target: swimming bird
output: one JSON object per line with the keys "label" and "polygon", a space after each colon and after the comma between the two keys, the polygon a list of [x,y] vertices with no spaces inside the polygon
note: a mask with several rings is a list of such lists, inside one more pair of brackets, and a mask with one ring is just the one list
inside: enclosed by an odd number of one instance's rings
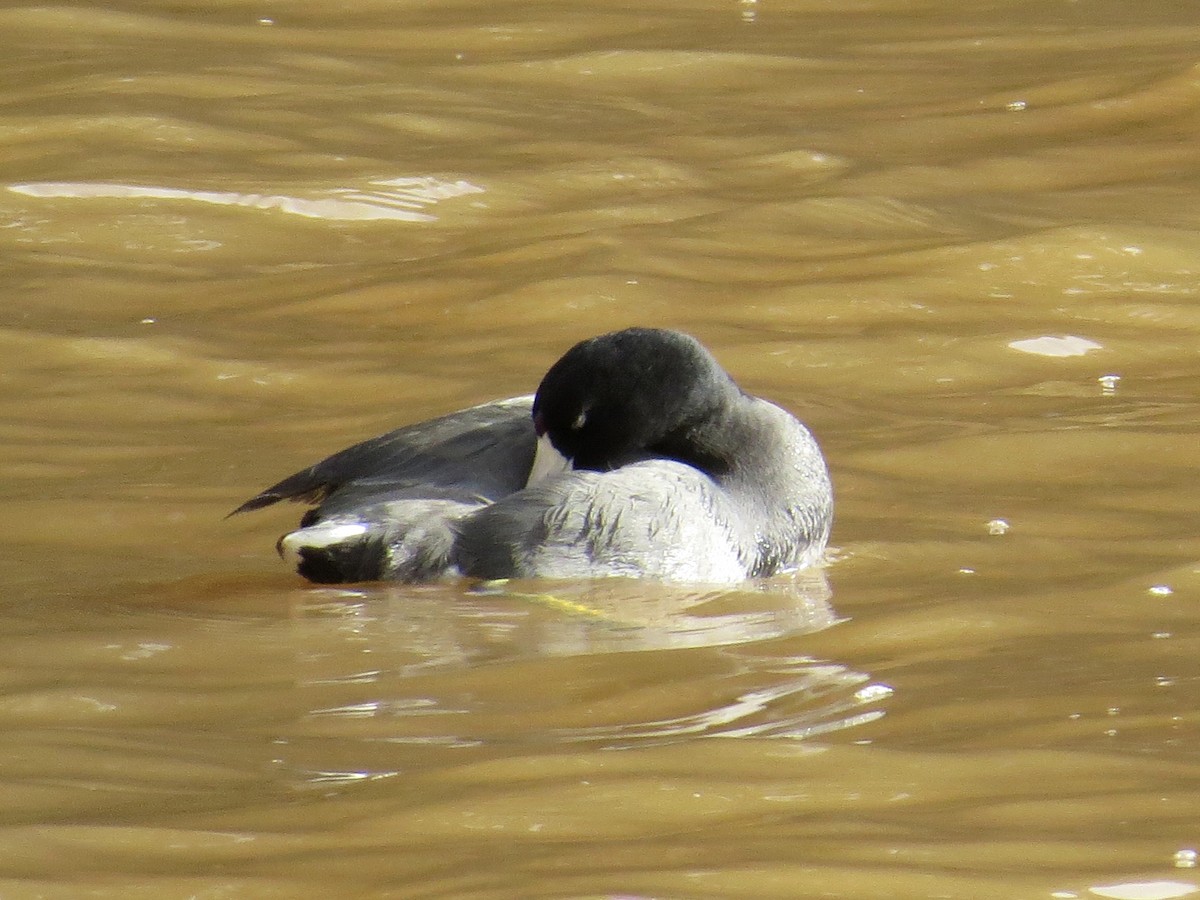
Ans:
{"label": "swimming bird", "polygon": [[496,401],[398,429],[347,448],[259,493],[230,514],[243,513],[287,499],[316,504],[276,546],[302,576],[319,583],[389,580],[419,583],[452,574],[477,578],[630,576],[689,583],[732,583],[804,567],[820,561],[830,533],[833,504],[829,474],[819,446],[807,428],[781,407],[743,392],[697,339],[674,330],[630,328],[581,341],[550,367],[534,395]]}

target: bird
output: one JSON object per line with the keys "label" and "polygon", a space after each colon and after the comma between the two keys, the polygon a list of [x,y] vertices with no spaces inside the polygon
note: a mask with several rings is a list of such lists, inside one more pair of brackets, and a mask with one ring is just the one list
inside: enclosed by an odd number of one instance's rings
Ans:
{"label": "bird", "polygon": [[633,577],[692,584],[728,584],[780,574],[821,562],[834,517],[832,485],[825,458],[810,430],[782,407],[744,392],[698,339],[678,331],[634,326],[579,341],[549,368],[534,395],[494,401],[400,428],[346,448],[258,493],[235,509],[231,516],[288,500],[312,503],[295,530],[280,537],[276,550],[308,581],[325,584],[382,580],[417,583],[456,576],[476,579]]}

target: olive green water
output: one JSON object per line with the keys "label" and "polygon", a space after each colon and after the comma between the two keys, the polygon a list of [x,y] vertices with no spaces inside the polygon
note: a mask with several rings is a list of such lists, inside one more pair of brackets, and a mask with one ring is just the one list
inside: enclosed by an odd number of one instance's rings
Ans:
{"label": "olive green water", "polygon": [[[0,9],[0,531],[0,897],[943,898],[1177,897],[1200,890],[1192,852],[1200,848],[1200,566],[1197,391],[1200,354],[1200,20],[1190,4],[1170,2],[703,2],[145,2]],[[625,584],[523,585],[520,594],[482,595],[462,587],[313,589],[287,573],[271,548],[299,508],[221,518],[256,490],[352,441],[473,402],[530,391],[556,356],[580,337],[634,323],[683,327],[704,340],[745,387],[795,410],[823,441],[838,490],[833,560],[823,573],[789,584],[706,595]]]}

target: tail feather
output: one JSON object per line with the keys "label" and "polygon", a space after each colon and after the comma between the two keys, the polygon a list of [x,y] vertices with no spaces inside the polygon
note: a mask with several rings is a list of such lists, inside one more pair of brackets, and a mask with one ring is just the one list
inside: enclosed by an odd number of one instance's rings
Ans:
{"label": "tail feather", "polygon": [[305,526],[280,538],[277,548],[281,556],[292,565],[301,576],[315,583],[330,584],[385,580],[408,582],[424,582],[450,573],[454,534],[449,521],[436,517],[422,522],[418,516],[416,521],[381,518],[369,521],[328,520],[316,523],[306,522]]}
{"label": "tail feather", "polygon": [[363,523],[321,523],[300,529],[280,537],[277,548],[281,556],[293,566],[300,575],[315,583],[332,584],[377,580],[381,578],[388,554],[384,542]]}

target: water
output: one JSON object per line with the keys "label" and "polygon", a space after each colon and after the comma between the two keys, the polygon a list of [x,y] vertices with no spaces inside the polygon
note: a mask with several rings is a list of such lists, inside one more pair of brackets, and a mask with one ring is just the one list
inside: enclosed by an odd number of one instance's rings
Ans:
{"label": "water", "polygon": [[[0,122],[0,492],[6,578],[0,596],[0,893],[5,897],[1170,897],[1196,891],[1200,547],[1195,528],[1198,171],[1196,17],[1179,4],[703,2],[250,4],[152,3],[0,10],[5,115]],[[634,584],[530,584],[496,595],[460,586],[311,588],[286,573],[271,546],[300,508],[222,518],[259,488],[357,439],[468,404],[529,391],[553,359],[578,338],[633,323],[685,328],[704,340],[745,387],[795,410],[823,441],[838,492],[833,560],[822,573],[765,589],[699,593]]]}

